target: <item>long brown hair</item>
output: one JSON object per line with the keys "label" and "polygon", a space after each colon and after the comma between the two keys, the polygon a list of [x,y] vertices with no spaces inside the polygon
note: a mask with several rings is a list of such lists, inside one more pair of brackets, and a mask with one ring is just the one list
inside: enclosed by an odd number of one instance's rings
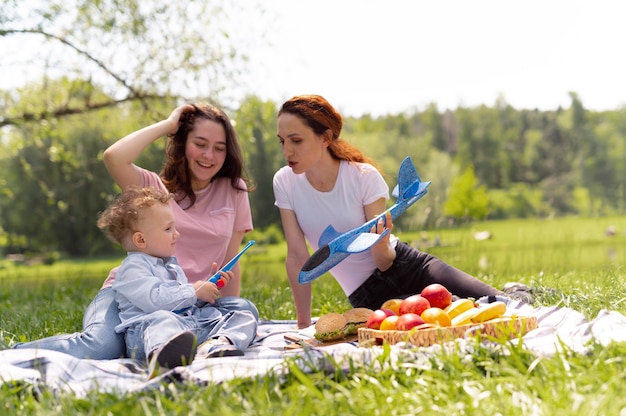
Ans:
{"label": "long brown hair", "polygon": [[340,137],[341,132],[343,125],[343,120],[341,115],[324,97],[317,95],[300,95],[291,98],[283,104],[278,114],[279,116],[284,113],[292,114],[298,117],[318,135],[321,135],[329,129],[332,133],[332,138],[328,148],[330,153],[333,158],[350,162],[358,162],[369,163],[378,168],[373,160],[366,156],[357,148]]}
{"label": "long brown hair", "polygon": [[167,189],[176,196],[176,201],[179,202],[187,196],[190,201],[189,209],[195,202],[196,196],[192,188],[190,171],[187,159],[185,155],[185,148],[189,132],[193,129],[197,119],[207,119],[221,124],[225,130],[227,151],[224,163],[213,179],[220,177],[229,177],[232,187],[241,191],[248,191],[238,183],[242,179],[249,185],[247,175],[244,167],[243,156],[237,135],[228,116],[220,109],[212,105],[199,103],[201,104],[192,104],[195,110],[183,114],[180,119],[180,125],[177,131],[168,137],[166,148],[166,160],[160,175]]}

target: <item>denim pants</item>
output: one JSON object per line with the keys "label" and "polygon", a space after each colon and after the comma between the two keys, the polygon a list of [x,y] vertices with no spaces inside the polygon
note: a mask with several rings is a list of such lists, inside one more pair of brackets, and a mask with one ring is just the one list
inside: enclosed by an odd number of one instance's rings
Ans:
{"label": "denim pants", "polygon": [[[101,289],[86,309],[83,320],[83,331],[74,333],[57,335],[34,341],[16,344],[12,348],[19,349],[29,348],[51,350],[66,353],[78,358],[86,358],[102,360],[109,359],[114,359],[126,356],[126,347],[123,333],[115,333],[115,327],[120,324],[119,312],[113,289],[109,287]],[[224,313],[234,310],[250,311],[258,321],[258,311],[254,304],[246,299],[238,297],[225,297],[217,300],[214,306]]]}
{"label": "denim pants", "polygon": [[146,315],[140,322],[133,325],[126,330],[126,347],[129,355],[138,360],[146,360],[152,352],[156,350],[168,340],[174,336],[184,331],[192,331],[196,336],[198,345],[211,338],[222,336],[227,337],[237,349],[244,350],[250,345],[256,336],[257,324],[257,318],[249,311],[230,311],[224,314],[217,308],[208,305],[201,308],[194,306],[180,314],[169,311],[156,311]]}

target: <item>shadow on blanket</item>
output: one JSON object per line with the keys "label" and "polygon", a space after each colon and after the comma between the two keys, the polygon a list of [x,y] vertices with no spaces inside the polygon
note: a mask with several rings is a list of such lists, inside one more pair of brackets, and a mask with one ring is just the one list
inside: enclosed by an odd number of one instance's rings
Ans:
{"label": "shadow on blanket", "polygon": [[[66,354],[47,350],[0,350],[0,383],[29,383],[37,390],[46,389],[56,393],[69,392],[81,397],[95,389],[101,392],[126,393],[155,388],[164,380],[196,383],[202,385],[221,382],[236,378],[253,378],[273,375],[279,377],[288,373],[290,365],[296,365],[304,371],[334,371],[337,364],[347,366],[356,362],[366,365],[373,363],[383,349],[378,347],[368,348],[359,347],[356,342],[335,344],[329,346],[301,349],[285,349],[286,343],[283,335],[294,334],[302,338],[313,337],[314,326],[297,331],[295,321],[261,321],[254,343],[246,351],[245,356],[201,359],[196,360],[189,366],[176,368],[152,380],[147,381],[147,368],[133,359],[121,359],[105,361],[78,359]],[[571,309],[554,307],[534,307],[502,298],[508,303],[508,308],[518,314],[536,315],[539,327],[523,336],[523,345],[535,355],[552,355],[565,346],[576,352],[585,352],[590,341],[594,341],[604,345],[614,341],[626,341],[626,317],[617,312],[602,310],[593,321],[586,321],[580,313]],[[423,348],[408,348],[404,344],[391,347],[391,354],[410,354],[410,359],[427,361],[430,354],[443,346],[439,345]],[[464,340],[460,339],[455,342],[462,344]]]}

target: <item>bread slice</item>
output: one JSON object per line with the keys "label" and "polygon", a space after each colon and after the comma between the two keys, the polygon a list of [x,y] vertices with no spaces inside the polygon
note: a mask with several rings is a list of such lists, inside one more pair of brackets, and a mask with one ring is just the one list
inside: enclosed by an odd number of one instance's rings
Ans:
{"label": "bread slice", "polygon": [[343,313],[343,315],[346,319],[348,324],[354,324],[358,325],[365,324],[370,316],[374,312],[368,308],[353,308]]}

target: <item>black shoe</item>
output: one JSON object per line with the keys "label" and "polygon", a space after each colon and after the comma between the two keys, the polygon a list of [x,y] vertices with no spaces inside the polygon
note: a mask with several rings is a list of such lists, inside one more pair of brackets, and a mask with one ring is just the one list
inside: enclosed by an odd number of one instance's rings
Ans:
{"label": "black shoe", "polygon": [[157,350],[152,353],[149,359],[149,363],[148,378],[151,379],[159,375],[162,369],[171,369],[177,367],[191,364],[196,354],[196,337],[191,331],[185,331],[171,338]]}

